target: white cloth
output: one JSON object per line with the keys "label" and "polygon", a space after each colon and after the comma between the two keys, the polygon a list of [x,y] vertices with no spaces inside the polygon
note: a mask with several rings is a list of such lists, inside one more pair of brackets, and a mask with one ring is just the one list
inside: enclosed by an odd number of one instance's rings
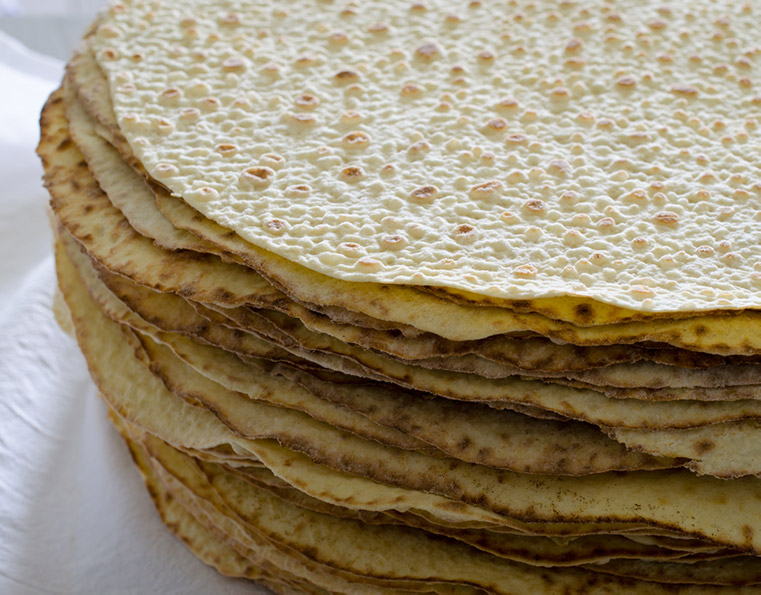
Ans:
{"label": "white cloth", "polygon": [[42,169],[34,151],[39,136],[38,113],[48,93],[57,86],[63,71],[62,63],[32,53],[8,36],[0,34],[0,87],[4,92],[0,115],[0,593],[7,595],[42,593],[264,593],[242,581],[227,579],[201,563],[163,526],[121,439],[109,424],[75,342],[58,329],[51,311],[55,280],[50,238],[45,211],[47,196],[41,181]]}

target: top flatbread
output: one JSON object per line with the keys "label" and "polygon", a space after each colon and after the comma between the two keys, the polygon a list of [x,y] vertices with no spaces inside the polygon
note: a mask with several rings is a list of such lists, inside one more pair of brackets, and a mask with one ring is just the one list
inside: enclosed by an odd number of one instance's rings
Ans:
{"label": "top flatbread", "polygon": [[501,298],[531,298],[574,295],[643,311],[699,311],[759,307],[759,244],[755,235],[759,184],[753,172],[759,130],[752,123],[759,106],[753,86],[753,59],[740,52],[756,42],[757,14],[732,9],[729,2],[698,1],[678,9],[663,9],[651,1],[622,6],[613,19],[605,2],[567,5],[537,1],[519,20],[478,2],[466,10],[454,0],[415,10],[404,0],[393,0],[359,10],[307,1],[293,11],[263,0],[249,3],[230,14],[216,4],[184,0],[157,6],[152,2],[127,2],[105,16],[92,41],[96,59],[105,72],[120,131],[148,173],[199,211],[251,242],[299,264],[341,280],[440,286]]}

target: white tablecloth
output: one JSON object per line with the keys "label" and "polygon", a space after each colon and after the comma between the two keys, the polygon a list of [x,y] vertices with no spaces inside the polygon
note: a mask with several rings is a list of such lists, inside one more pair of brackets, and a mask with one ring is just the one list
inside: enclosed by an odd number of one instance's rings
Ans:
{"label": "white tablecloth", "polygon": [[62,63],[32,53],[8,36],[0,34],[0,86],[3,90],[0,113],[0,594],[52,593],[252,593],[251,584],[222,577],[192,556],[162,525],[124,445],[105,417],[105,406],[98,400],[75,342],[58,329],[50,309],[55,281],[51,245],[45,212],[47,194],[41,183],[42,170],[34,151],[38,138],[38,113],[48,93],[57,85],[62,73]]}

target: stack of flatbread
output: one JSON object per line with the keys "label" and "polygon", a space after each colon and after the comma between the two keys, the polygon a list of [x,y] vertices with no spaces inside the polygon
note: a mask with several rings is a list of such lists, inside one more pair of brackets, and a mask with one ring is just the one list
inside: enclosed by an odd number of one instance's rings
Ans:
{"label": "stack of flatbread", "polygon": [[253,579],[279,592],[378,592],[493,593],[752,591],[761,583],[761,175],[760,6],[722,0],[679,3],[414,1],[137,1],[114,5],[92,26],[42,113],[40,147],[51,200],[63,324],[70,322],[115,425],[129,446],[163,521],[195,554],[224,574]]}

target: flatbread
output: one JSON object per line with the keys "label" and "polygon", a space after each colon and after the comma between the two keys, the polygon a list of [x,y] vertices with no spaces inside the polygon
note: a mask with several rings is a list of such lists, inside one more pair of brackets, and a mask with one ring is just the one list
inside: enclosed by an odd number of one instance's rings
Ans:
{"label": "flatbread", "polygon": [[[737,85],[719,73],[705,72],[695,87],[654,55],[611,52],[604,40],[588,37],[584,44],[585,67],[573,72],[575,90],[561,86],[550,92],[540,76],[530,77],[523,69],[552,69],[565,52],[555,31],[574,31],[574,17],[560,12],[555,20],[537,19],[530,26],[538,53],[523,58],[493,50],[487,64],[469,71],[464,89],[469,117],[458,118],[436,110],[442,99],[424,89],[451,85],[450,67],[501,41],[505,24],[484,11],[469,11],[467,26],[440,28],[441,19],[460,6],[453,0],[416,15],[417,26],[436,34],[423,43],[416,27],[409,27],[406,2],[391,0],[371,13],[355,13],[350,53],[329,50],[331,41],[312,25],[321,19],[340,20],[339,9],[310,3],[276,15],[267,4],[239,6],[239,18],[273,32],[246,48],[235,42],[237,30],[185,0],[168,7],[137,3],[107,14],[90,42],[106,77],[119,128],[149,174],[201,212],[252,243],[306,267],[344,281],[443,286],[509,299],[575,295],[638,310],[665,312],[759,307],[753,265],[759,254],[752,236],[732,236],[730,227],[754,226],[756,213],[748,199],[761,188],[747,177],[753,170],[736,144],[672,122],[672,112],[688,97],[694,109],[738,127],[754,113],[751,84]],[[717,188],[708,201],[697,198],[698,182],[673,181],[676,170],[700,178],[703,169],[680,157],[680,148],[695,144],[707,153],[714,181],[739,169],[739,193]],[[498,134],[490,129],[506,79],[541,115],[528,124],[501,119]],[[622,8],[621,33],[633,35],[658,13],[649,3]],[[193,14],[193,28],[214,36],[215,52],[194,55],[201,41],[177,23],[177,13]],[[593,120],[607,114],[621,130],[589,125],[565,111],[581,101]],[[754,17],[742,12],[735,15],[734,37],[747,45],[754,41]],[[388,52],[404,45],[405,76],[418,80],[410,97]],[[703,49],[699,36],[687,36],[670,53],[683,60]],[[343,111],[362,105],[366,116],[348,129],[327,106]],[[610,152],[624,154],[628,170],[612,185]],[[700,249],[708,232],[732,244],[709,255]],[[506,132],[520,133],[529,145],[505,156]],[[320,99],[305,112],[291,102],[308,87]],[[305,46],[325,48],[308,68],[297,64]],[[718,208],[732,209],[732,225],[718,228],[712,223]],[[733,62],[735,51],[721,43],[713,47],[718,61]],[[674,12],[668,17],[674,28],[696,26],[688,16]],[[369,29],[376,18],[395,32],[379,36]],[[589,12],[587,27],[604,27],[605,15]],[[435,183],[441,187],[421,200],[412,192]],[[299,181],[309,187],[294,205],[293,185]],[[572,154],[571,145],[584,137],[584,156]],[[653,122],[666,128],[665,135],[649,135]],[[478,149],[448,139],[478,139]],[[195,150],[191,162],[181,160],[189,145]],[[526,195],[547,199],[525,206]],[[294,30],[302,31],[297,44],[287,36]],[[579,202],[589,211],[579,224]],[[135,45],[140,45],[140,61],[131,60]],[[700,2],[704,10],[721,11],[714,4]],[[505,169],[521,179],[503,181]],[[630,242],[643,236],[641,253]],[[632,108],[646,99],[648,110]],[[715,102],[708,85],[723,99]],[[279,62],[265,70],[275,54]]]}
{"label": "flatbread", "polygon": [[[404,484],[404,488],[387,488],[398,493],[391,508],[407,509],[401,502],[408,498],[417,499],[417,489],[443,494],[469,505],[465,510],[473,510],[473,503],[494,514],[530,521],[627,522],[683,531],[686,535],[699,536],[744,550],[759,551],[752,525],[758,480],[752,478],[736,480],[730,483],[706,477],[698,478],[688,472],[649,472],[621,474],[600,474],[583,478],[522,475],[449,461],[442,461],[397,449],[394,453],[381,454],[386,448],[366,441],[358,442],[348,436],[341,440],[341,458],[331,461],[345,471],[350,468],[354,474],[371,476],[377,481],[369,491],[377,508],[384,500],[383,484]],[[62,288],[77,328],[77,337],[89,363],[95,380],[111,405],[124,417],[147,429],[151,427],[162,436],[181,428],[179,443],[198,448],[234,443],[248,450],[284,479],[296,471],[292,454],[265,441],[244,440],[231,433],[209,413],[189,405],[167,391],[142,363],[129,356],[131,347],[117,325],[104,317],[76,284]],[[313,495],[320,492],[321,482],[314,470],[307,481],[288,482]],[[220,406],[227,404],[220,400],[214,413],[234,422]],[[332,480],[332,491],[343,489],[347,482],[337,482],[337,477]],[[456,515],[464,514],[459,505]],[[119,366],[106,364],[118,360]],[[290,461],[284,466],[284,457]]]}

